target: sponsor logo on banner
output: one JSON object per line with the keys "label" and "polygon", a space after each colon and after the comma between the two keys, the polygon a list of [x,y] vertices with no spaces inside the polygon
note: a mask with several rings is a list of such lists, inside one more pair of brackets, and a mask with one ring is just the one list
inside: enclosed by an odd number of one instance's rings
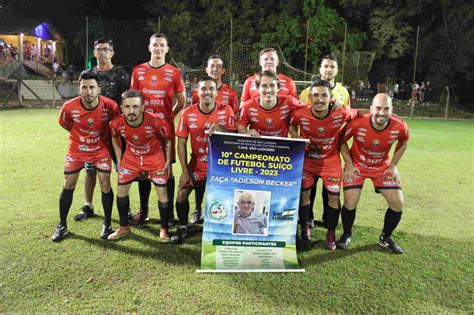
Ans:
{"label": "sponsor logo on banner", "polygon": [[210,206],[208,211],[208,215],[211,221],[218,222],[220,222],[226,219],[228,215],[228,212],[226,208],[224,203],[218,200],[213,202]]}
{"label": "sponsor logo on banner", "polygon": [[281,212],[277,212],[273,213],[272,218],[273,220],[280,221],[293,221],[295,220],[295,216],[296,210],[294,209],[285,209],[285,210]]}

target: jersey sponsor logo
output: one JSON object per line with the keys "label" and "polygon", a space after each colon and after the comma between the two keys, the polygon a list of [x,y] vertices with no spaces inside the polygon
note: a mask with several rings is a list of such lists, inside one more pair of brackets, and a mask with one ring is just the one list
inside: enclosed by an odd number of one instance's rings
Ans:
{"label": "jersey sponsor logo", "polygon": [[279,107],[281,108],[279,109],[284,110],[289,108],[289,105],[286,104]]}
{"label": "jersey sponsor logo", "polygon": [[303,121],[309,121],[309,118],[301,117],[300,120]]}
{"label": "jersey sponsor logo", "polygon": [[309,131],[310,129],[310,127],[308,126],[302,126],[302,129]]}
{"label": "jersey sponsor logo", "polygon": [[216,118],[219,119],[224,119],[227,117],[224,115],[220,115]]}
{"label": "jersey sponsor logo", "polygon": [[251,112],[256,112],[259,111],[255,108],[249,108],[248,111]]}
{"label": "jersey sponsor logo", "polygon": [[390,130],[390,134],[399,134],[399,130]]}
{"label": "jersey sponsor logo", "polygon": [[356,135],[361,136],[366,136],[366,133],[362,132],[359,132],[359,130],[356,134]]}
{"label": "jersey sponsor logo", "polygon": [[197,121],[197,119],[192,117],[187,119],[189,120],[187,121],[193,122]]}
{"label": "jersey sponsor logo", "polygon": [[382,181],[382,185],[385,187],[397,187],[400,185],[395,181]]}
{"label": "jersey sponsor logo", "polygon": [[356,141],[357,140],[361,142],[365,142],[365,138],[361,137],[356,137]]}
{"label": "jersey sponsor logo", "polygon": [[340,114],[333,117],[334,120],[341,119],[342,119],[342,114]]}
{"label": "jersey sponsor logo", "polygon": [[72,114],[79,113],[80,113],[80,111],[76,109],[72,109],[71,112]]}
{"label": "jersey sponsor logo", "polygon": [[165,95],[166,93],[165,91],[161,90],[157,90],[144,88],[143,91],[145,93],[155,95]]}
{"label": "jersey sponsor logo", "polygon": [[165,72],[167,72],[171,74],[175,73],[174,72],[174,70],[172,69],[165,69]]}
{"label": "jersey sponsor logo", "polygon": [[166,184],[166,180],[162,178],[158,178],[152,177],[151,180],[154,183],[158,185],[164,185]]}
{"label": "jersey sponsor logo", "polygon": [[196,129],[197,127],[198,126],[194,123],[191,123],[189,126],[190,129]]}
{"label": "jersey sponsor logo", "polygon": [[248,115],[251,116],[258,116],[258,113],[256,112],[249,112]]}
{"label": "jersey sponsor logo", "polygon": [[251,117],[249,120],[253,122],[258,123],[259,121],[257,117]]}
{"label": "jersey sponsor logo", "polygon": [[290,112],[290,110],[283,110],[282,109],[281,114],[286,114]]}
{"label": "jersey sponsor logo", "polygon": [[367,129],[365,128],[359,128],[357,129],[358,131],[367,132]]}
{"label": "jersey sponsor logo", "polygon": [[342,124],[340,123],[336,124],[335,124],[331,127],[334,128],[338,128],[342,126]]}
{"label": "jersey sponsor logo", "polygon": [[139,75],[138,77],[138,81],[140,81],[144,80],[144,76],[143,75]]}
{"label": "jersey sponsor logo", "polygon": [[196,117],[198,116],[194,113],[189,113],[188,116],[191,117]]}
{"label": "jersey sponsor logo", "polygon": [[171,82],[173,81],[172,77],[170,77],[166,76],[166,78],[165,76],[163,80]]}

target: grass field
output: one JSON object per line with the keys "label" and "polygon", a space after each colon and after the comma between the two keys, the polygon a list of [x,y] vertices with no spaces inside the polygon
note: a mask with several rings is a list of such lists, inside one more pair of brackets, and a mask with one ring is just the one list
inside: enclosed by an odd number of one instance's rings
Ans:
{"label": "grass field", "polygon": [[[358,210],[352,246],[348,251],[328,252],[320,241],[324,238],[324,230],[313,231],[313,238],[317,240],[311,249],[299,254],[300,263],[307,273],[295,274],[196,274],[194,270],[199,269],[201,252],[200,233],[195,234],[182,245],[174,246],[158,243],[159,224],[151,224],[134,230],[132,237],[118,242],[105,242],[99,239],[101,216],[79,223],[71,219],[83,203],[83,176],[76,189],[69,221],[70,237],[57,245],[50,240],[58,219],[58,199],[63,180],[62,169],[68,134],[57,125],[58,110],[50,109],[0,111],[1,152],[0,199],[1,209],[0,232],[0,313],[80,313],[110,313],[114,312],[165,313],[197,312],[212,313],[348,313],[414,313],[424,312],[447,313],[473,313],[473,251],[474,247],[473,177],[474,122],[467,121],[408,120],[412,137],[407,151],[399,166],[402,177],[406,203],[402,220],[394,236],[406,252],[402,255],[394,255],[380,249],[377,243],[386,206],[381,196],[374,194],[370,183],[366,183]],[[131,194],[133,209],[139,207],[135,184]],[[101,214],[100,197],[97,189],[95,199],[96,210]],[[114,227],[118,225],[118,215],[114,204]],[[156,198],[153,194],[149,205],[156,205]],[[151,215],[156,219],[159,213],[156,209]],[[175,164],[175,174],[180,175],[179,167]]]}

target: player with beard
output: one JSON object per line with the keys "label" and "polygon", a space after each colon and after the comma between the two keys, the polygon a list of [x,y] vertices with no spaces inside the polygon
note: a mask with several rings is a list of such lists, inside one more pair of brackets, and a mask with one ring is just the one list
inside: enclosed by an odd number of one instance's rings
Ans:
{"label": "player with beard", "polygon": [[[265,72],[267,71],[277,73],[277,69],[279,62],[277,51],[273,48],[265,48],[260,52],[259,57],[259,63],[261,67],[261,72]],[[292,78],[289,77],[280,73],[281,74],[277,74],[279,82],[278,96],[288,96],[297,97],[297,91],[296,86]],[[257,73],[249,78],[245,81],[241,97],[241,108],[244,103],[252,98],[258,97],[259,95],[258,87],[256,83],[258,75]]]}
{"label": "player with beard", "polygon": [[109,132],[108,123],[119,114],[118,106],[113,100],[100,96],[99,79],[94,73],[83,73],[79,79],[80,89],[80,96],[72,99],[63,104],[59,118],[59,124],[70,133],[68,150],[66,155],[64,168],[65,180],[59,202],[60,223],[52,237],[52,241],[61,241],[68,234],[67,223],[67,217],[72,203],[73,193],[79,177],[80,172],[86,162],[92,163],[98,173],[99,183],[102,193],[102,203],[104,211],[104,220],[100,238],[106,239],[112,231],[111,222],[111,217],[113,201],[113,193],[110,182],[111,158],[108,146]]}
{"label": "player with beard", "polygon": [[[321,79],[330,82],[332,96],[333,100],[350,108],[350,98],[349,93],[345,87],[340,83],[336,83],[335,79],[338,73],[338,66],[337,59],[331,55],[326,55],[322,57],[320,68],[319,70]],[[327,228],[328,193],[324,185],[322,191],[323,209],[322,221],[316,221],[316,224]],[[312,188],[310,197],[311,203],[311,208],[309,216],[309,223],[311,227],[315,225],[313,220],[314,216],[312,210],[316,194],[316,187]],[[301,92],[300,97],[301,102],[309,105],[311,104],[310,93],[310,86]]]}
{"label": "player with beard", "polygon": [[[392,114],[393,108],[391,99],[387,94],[381,93],[375,96],[370,109],[370,113],[356,118],[347,124],[343,133],[343,139],[341,145],[341,153],[345,162],[345,167],[343,176],[344,194],[344,205],[341,211],[341,215],[344,232],[336,245],[340,248],[346,250],[352,239],[352,228],[356,215],[356,208],[359,201],[363,184],[366,178],[370,178],[374,185],[375,191],[382,194],[389,206],[385,214],[383,230],[379,238],[379,244],[394,253],[400,254],[404,251],[392,238],[392,234],[401,219],[402,210],[404,201],[397,165],[406,150],[409,137],[409,129],[405,122]],[[390,148],[397,142],[392,158],[389,163]],[[346,142],[353,137],[353,142],[350,152]]]}
{"label": "player with beard", "polygon": [[[171,151],[171,162],[175,163],[174,124],[174,118],[184,106],[186,101],[185,88],[179,69],[167,63],[165,57],[169,50],[167,35],[160,33],[155,33],[150,38],[148,47],[150,54],[150,61],[139,65],[133,68],[130,88],[142,91],[146,113],[147,112],[155,113],[169,124],[171,133],[172,144]],[[148,218],[148,201],[151,188],[150,181],[139,181],[140,198],[141,202],[140,210],[134,220],[134,224],[138,225],[144,223]],[[170,223],[174,223],[173,198],[174,200],[175,180],[170,166],[170,175],[167,183],[168,199],[170,203],[168,219],[170,219]]]}
{"label": "player with beard", "polygon": [[294,96],[283,96],[279,95],[279,77],[273,72],[269,71],[265,71],[256,75],[255,85],[258,89],[259,96],[251,99],[243,103],[241,107],[240,116],[237,123],[238,133],[247,134],[253,136],[264,136],[287,137],[289,124],[291,115],[294,109],[303,106]]}
{"label": "player with beard", "polygon": [[[192,190],[195,189],[196,195],[204,196],[207,175],[208,145],[208,132],[211,133],[215,130],[224,131],[236,131],[236,127],[234,114],[230,106],[216,102],[217,88],[216,81],[211,77],[205,77],[199,81],[198,92],[199,102],[185,109],[182,113],[178,123],[176,134],[178,138],[178,156],[181,164],[182,172],[179,183],[176,206],[180,226],[181,236],[185,236],[188,222],[189,206],[188,198]],[[196,203],[197,219],[201,219],[202,207],[201,209],[202,196],[198,203]],[[189,136],[191,144],[191,158],[189,163],[187,157],[187,140]]]}
{"label": "player with beard", "polygon": [[[119,105],[121,101],[121,93],[129,88],[130,84],[130,77],[128,73],[120,67],[116,66],[112,64],[112,58],[114,55],[113,41],[109,39],[102,38],[94,41],[94,55],[97,61],[97,66],[83,72],[84,73],[95,73],[99,79],[99,85],[102,95],[113,100]],[[93,206],[93,196],[96,183],[96,171],[92,163],[86,163],[85,168],[86,172],[84,192],[85,190],[85,200],[84,205],[81,210],[74,218],[77,221],[82,221],[94,215]],[[111,149],[112,159],[116,162],[114,151]]]}
{"label": "player with beard", "polygon": [[[330,250],[336,250],[335,231],[338,223],[340,208],[339,198],[342,176],[342,171],[338,148],[339,135],[343,124],[351,120],[358,114],[358,110],[352,110],[345,105],[331,112],[331,93],[330,82],[323,80],[317,80],[312,83],[310,97],[312,103],[310,107],[303,107],[295,110],[292,114],[289,132],[293,138],[304,138],[310,141],[305,150],[302,185],[299,214],[301,227],[301,238],[308,241],[311,239],[308,217],[311,210],[310,193],[311,188],[315,186],[319,178],[323,180],[323,185],[329,193],[327,210],[328,230],[326,236],[326,247]],[[361,112],[368,112],[366,109]]]}
{"label": "player with beard", "polygon": [[[142,94],[137,90],[127,90],[122,95],[122,115],[113,120],[110,124],[113,145],[118,161],[118,174],[117,205],[120,218],[120,227],[107,238],[111,240],[119,239],[130,232],[128,215],[129,203],[129,190],[133,181],[145,177],[152,181],[158,196],[158,207],[161,219],[160,242],[169,242],[168,227],[169,204],[166,184],[168,179],[171,165],[171,133],[166,122],[156,115],[145,111]],[[125,151],[122,156],[121,138],[125,139],[126,145]]]}

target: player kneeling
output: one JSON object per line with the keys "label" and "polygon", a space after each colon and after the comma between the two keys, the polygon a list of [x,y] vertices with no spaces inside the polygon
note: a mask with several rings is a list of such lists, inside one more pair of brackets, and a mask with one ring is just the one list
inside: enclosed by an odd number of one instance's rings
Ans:
{"label": "player kneeling", "polygon": [[[404,121],[391,115],[393,110],[391,98],[387,94],[381,93],[374,97],[370,110],[370,114],[360,116],[350,122],[345,128],[344,138],[341,145],[341,153],[345,161],[344,178],[344,206],[341,211],[341,215],[344,232],[337,244],[339,248],[346,250],[352,239],[352,228],[356,214],[356,209],[360,196],[362,187],[366,178],[370,178],[374,184],[376,192],[380,192],[386,200],[389,206],[385,214],[383,230],[379,238],[379,244],[393,252],[399,254],[403,252],[402,248],[394,242],[391,236],[400,221],[403,207],[403,194],[401,188],[399,173],[396,166],[406,150],[409,137],[408,127]],[[397,143],[393,156],[390,162],[388,160],[391,147],[396,141]],[[352,136],[354,140],[350,152],[346,143]]]}
{"label": "player kneeling", "polygon": [[[120,227],[107,238],[111,240],[119,239],[130,232],[128,213],[130,203],[129,198],[129,192],[132,182],[147,176],[155,186],[158,197],[158,207],[161,219],[160,242],[169,242],[168,227],[169,204],[166,186],[170,171],[171,147],[170,130],[167,123],[156,115],[144,111],[143,98],[139,90],[128,90],[122,93],[122,115],[113,120],[110,124],[113,147],[117,157],[118,167],[118,174],[117,205],[120,218]],[[121,148],[121,137],[125,140],[126,148],[122,156]],[[165,147],[166,157],[162,148]]]}

